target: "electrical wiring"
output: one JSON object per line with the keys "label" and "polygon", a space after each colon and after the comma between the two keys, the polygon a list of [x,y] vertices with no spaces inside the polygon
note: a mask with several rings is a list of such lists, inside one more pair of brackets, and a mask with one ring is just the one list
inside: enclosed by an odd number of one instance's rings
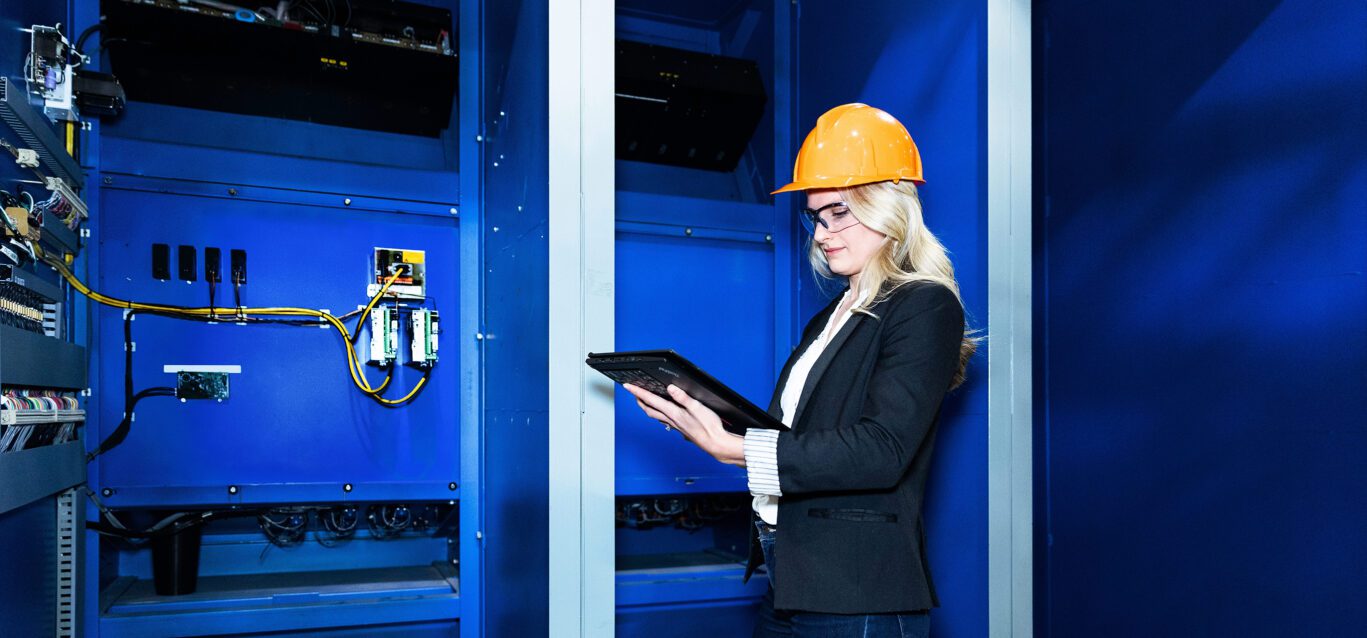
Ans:
{"label": "electrical wiring", "polygon": [[284,548],[298,545],[303,542],[307,534],[308,514],[307,510],[295,508],[279,508],[260,513],[257,518],[261,528],[272,545]]}
{"label": "electrical wiring", "polygon": [[124,388],[125,405],[122,419],[113,431],[91,452],[87,454],[87,462],[93,461],[97,457],[121,444],[126,438],[130,430],[134,417],[134,411],[137,405],[142,399],[153,396],[175,397],[175,389],[167,387],[154,387],[135,393],[133,379],[133,345],[131,324],[135,311],[130,310],[124,317],[124,347],[125,351]]}
{"label": "electrical wiring", "polygon": [[328,547],[334,547],[340,542],[352,539],[355,535],[359,521],[359,514],[355,507],[340,506],[314,512],[325,533],[315,533],[315,540],[321,545]]}
{"label": "electrical wiring", "polygon": [[[146,303],[121,299],[105,295],[88,287],[72,273],[65,260],[46,254],[39,248],[35,247],[38,257],[56,270],[73,289],[95,302],[112,307],[157,313],[177,318],[202,319],[211,320],[231,310],[236,318],[247,319],[251,315],[262,315],[280,317],[309,317],[320,320],[333,328],[341,337],[347,362],[348,373],[357,388],[381,405],[396,407],[412,401],[429,380],[426,374],[417,382],[409,393],[400,399],[388,399],[378,395],[387,388],[392,376],[392,370],[378,386],[372,385],[365,374],[365,367],[354,350],[351,332],[339,318],[323,310],[295,307],[248,307],[238,306],[234,308],[191,307]],[[400,275],[394,271],[367,304],[371,309],[387,292]]]}

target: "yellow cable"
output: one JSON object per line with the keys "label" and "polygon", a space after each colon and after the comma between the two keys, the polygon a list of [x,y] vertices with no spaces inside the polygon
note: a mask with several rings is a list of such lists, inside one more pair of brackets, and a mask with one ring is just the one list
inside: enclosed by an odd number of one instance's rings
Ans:
{"label": "yellow cable", "polygon": [[[378,396],[390,383],[393,374],[386,375],[385,380],[377,387],[372,386],[365,374],[365,368],[355,353],[350,332],[338,318],[324,311],[307,308],[289,307],[234,308],[230,309],[210,307],[184,307],[136,302],[108,296],[94,291],[82,282],[67,268],[65,263],[44,255],[41,249],[35,246],[35,251],[75,289],[83,295],[99,303],[113,307],[186,315],[215,317],[225,311],[248,315],[304,316],[323,320],[334,328],[342,339],[347,361],[348,372],[354,385],[363,392],[380,402],[391,405],[410,400],[425,383],[426,379],[422,379],[403,399],[395,400],[385,399]],[[367,306],[361,320],[392,285],[398,276],[397,271],[389,278]],[[66,261],[71,261],[71,255],[66,255]]]}
{"label": "yellow cable", "polygon": [[428,378],[424,376],[405,397],[396,400],[392,400],[379,397],[375,397],[376,400],[382,403],[390,405],[397,405],[411,400],[419,391],[423,387]]}

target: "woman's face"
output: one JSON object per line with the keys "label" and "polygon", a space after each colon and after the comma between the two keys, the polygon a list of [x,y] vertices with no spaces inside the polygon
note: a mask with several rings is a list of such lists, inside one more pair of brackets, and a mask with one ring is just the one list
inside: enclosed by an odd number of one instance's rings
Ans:
{"label": "woman's face", "polygon": [[[856,223],[837,232],[831,232],[820,224],[816,225],[813,237],[815,242],[823,251],[830,269],[837,276],[854,277],[860,274],[885,241],[886,235]],[[807,191],[807,208],[815,210],[833,203],[842,201],[839,191],[834,189],[816,189]],[[827,210],[825,216],[833,210],[843,210],[838,207]]]}

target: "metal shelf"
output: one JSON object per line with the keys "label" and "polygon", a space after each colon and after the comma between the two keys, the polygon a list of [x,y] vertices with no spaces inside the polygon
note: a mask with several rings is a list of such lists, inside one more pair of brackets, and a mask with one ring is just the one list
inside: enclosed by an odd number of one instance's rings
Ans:
{"label": "metal shelf", "polygon": [[0,453],[0,487],[0,514],[14,509],[82,483],[86,481],[86,466],[84,444],[80,440],[66,443],[4,453]]}
{"label": "metal shelf", "polygon": [[453,621],[460,617],[459,576],[452,567],[441,562],[428,565],[405,567],[199,577],[196,593],[178,596],[157,596],[151,580],[122,577],[101,592],[100,635],[107,638],[218,635],[263,631],[317,630],[327,628],[412,622]]}
{"label": "metal shelf", "polygon": [[766,573],[762,568],[747,582],[742,582],[745,566],[742,558],[724,556],[715,552],[695,552],[636,557],[624,564],[623,557],[618,557],[619,566],[616,572],[616,598],[619,611],[625,608],[648,608],[653,606],[714,601],[755,601],[765,593],[768,585]]}
{"label": "metal shelf", "polygon": [[45,215],[43,219],[41,243],[54,247],[65,253],[77,254],[80,249],[79,240],[76,233],[69,229],[54,215]]}
{"label": "metal shelf", "polygon": [[80,390],[86,388],[86,353],[83,347],[55,338],[0,324],[0,383],[5,385]]}

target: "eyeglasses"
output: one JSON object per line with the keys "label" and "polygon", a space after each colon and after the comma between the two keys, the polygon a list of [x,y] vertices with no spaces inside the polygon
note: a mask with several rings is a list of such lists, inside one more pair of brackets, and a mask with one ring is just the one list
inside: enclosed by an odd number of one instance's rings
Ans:
{"label": "eyeglasses", "polygon": [[806,208],[802,210],[801,219],[806,230],[814,235],[817,224],[832,233],[837,233],[860,223],[851,212],[845,202],[834,202],[815,209]]}

